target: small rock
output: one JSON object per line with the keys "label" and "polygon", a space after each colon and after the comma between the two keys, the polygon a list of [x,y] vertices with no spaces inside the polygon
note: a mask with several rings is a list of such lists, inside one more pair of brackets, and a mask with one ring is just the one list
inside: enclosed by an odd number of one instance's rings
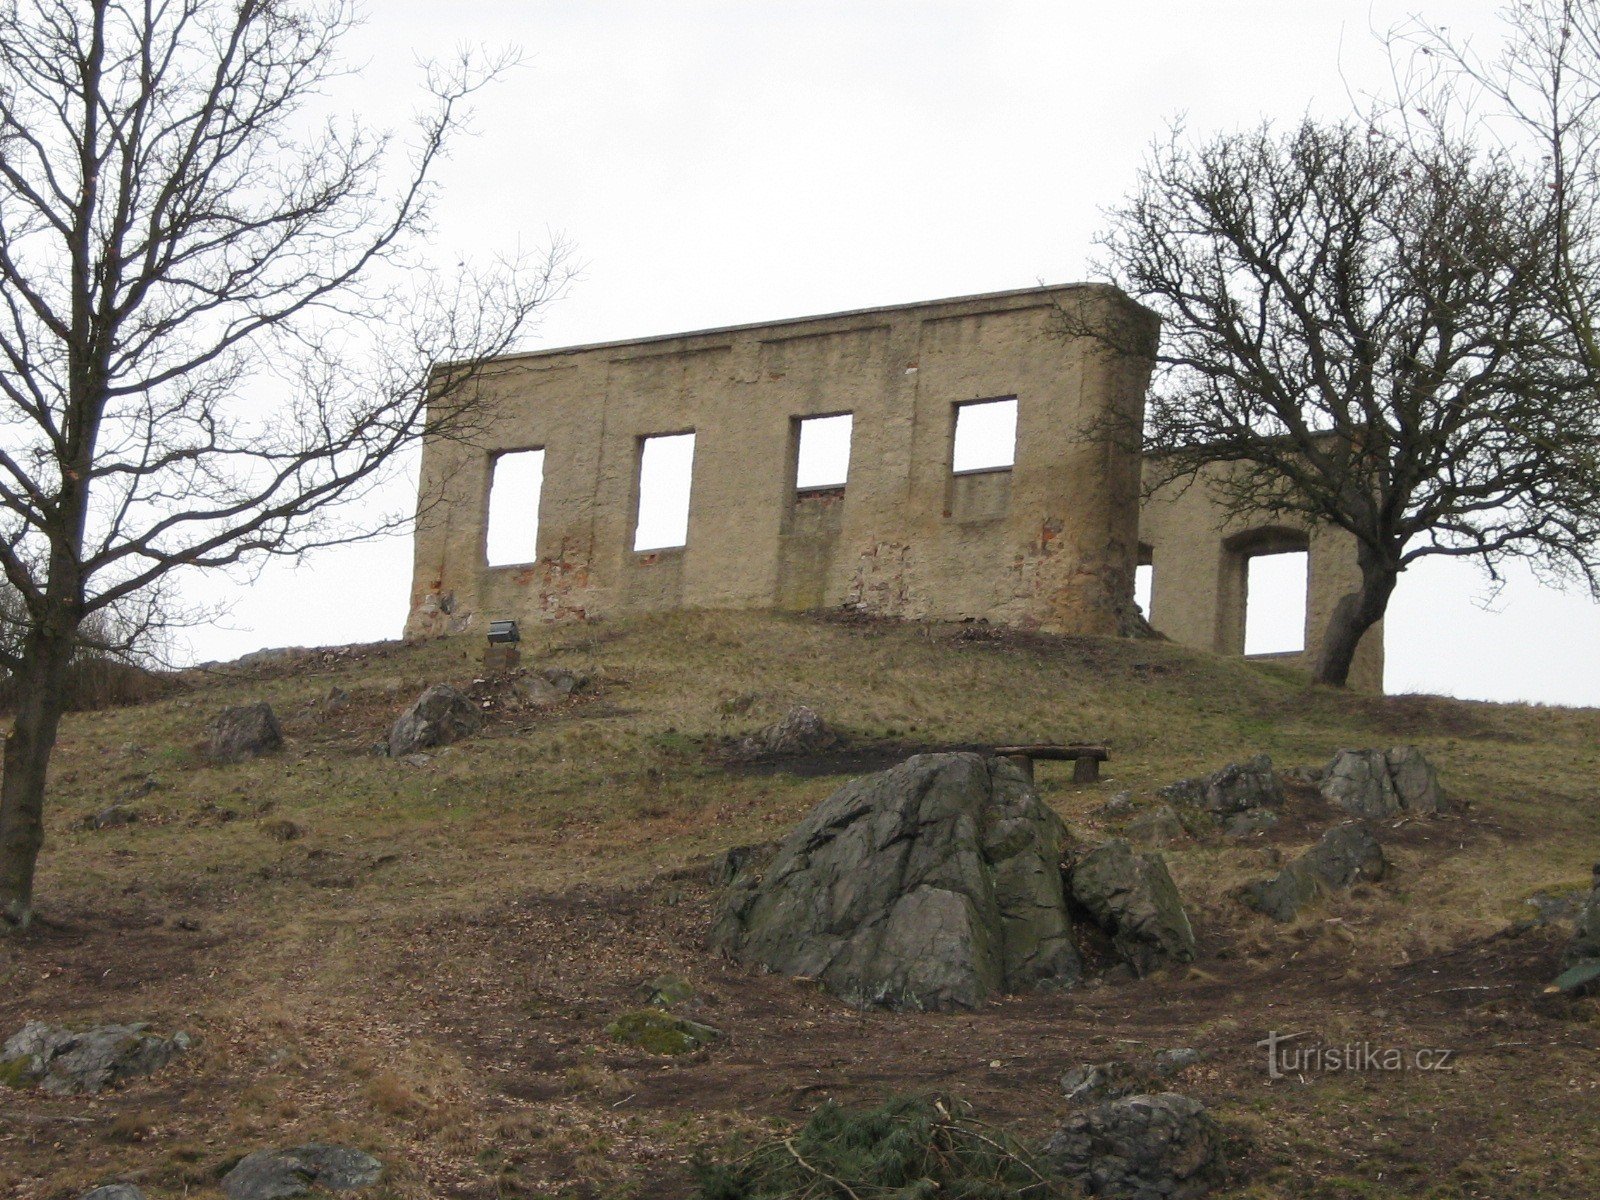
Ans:
{"label": "small rock", "polygon": [[812,708],[798,706],[788,711],[779,721],[736,743],[728,757],[734,762],[751,761],[765,757],[783,757],[817,752],[836,744],[838,737]]}
{"label": "small rock", "polygon": [[206,756],[215,762],[232,763],[274,751],[284,745],[281,729],[270,705],[261,701],[253,705],[226,707],[212,723]]}
{"label": "small rock", "polygon": [[1573,937],[1564,953],[1562,962],[1564,967],[1569,969],[1583,962],[1600,959],[1600,863],[1594,867],[1595,886],[1589,895],[1578,909],[1575,920]]}
{"label": "small rock", "polygon": [[720,1039],[722,1032],[712,1027],[652,1007],[621,1015],[606,1027],[606,1033],[618,1041],[657,1054],[674,1056],[689,1053]]}
{"label": "small rock", "polygon": [[1186,839],[1188,833],[1178,813],[1172,806],[1163,804],[1138,815],[1124,827],[1124,835],[1131,842],[1144,845],[1159,846]]}
{"label": "small rock", "polygon": [[1358,880],[1378,881],[1386,874],[1387,863],[1380,845],[1365,826],[1357,822],[1347,822],[1331,829],[1306,853],[1291,862],[1272,878],[1247,885],[1241,896],[1248,905],[1280,921],[1292,921],[1304,907],[1332,891],[1349,887]]}
{"label": "small rock", "polygon": [[332,1190],[353,1190],[371,1186],[381,1179],[383,1167],[379,1160],[361,1151],[334,1145],[312,1143],[284,1150],[262,1150],[246,1155],[222,1178],[221,1185],[229,1200],[282,1200],[305,1195],[314,1187]]}
{"label": "small rock", "polygon": [[1305,785],[1318,786],[1326,775],[1326,767],[1319,765],[1300,765],[1285,769],[1280,773],[1283,777]]}
{"label": "small rock", "polygon": [[1071,895],[1111,937],[1116,948],[1137,976],[1143,976],[1168,961],[1192,962],[1197,951],[1194,934],[1171,876],[1160,854],[1135,854],[1125,840],[1113,839],[1088,854],[1073,867],[1070,876]]}
{"label": "small rock", "polygon": [[1588,897],[1583,894],[1570,893],[1557,895],[1546,892],[1539,892],[1527,898],[1525,904],[1535,909],[1537,922],[1542,924],[1574,920]]}
{"label": "small rock", "polygon": [[687,1003],[695,999],[696,993],[688,983],[676,975],[664,974],[643,983],[634,992],[644,1006],[665,1009],[670,1009],[678,1005]]}
{"label": "small rock", "polygon": [[1204,1056],[1200,1050],[1184,1047],[1158,1051],[1155,1057],[1155,1069],[1158,1074],[1165,1076],[1176,1074],[1201,1061]]}
{"label": "small rock", "polygon": [[110,1025],[77,1031],[30,1021],[0,1048],[0,1079],[14,1087],[37,1082],[43,1091],[58,1095],[94,1094],[131,1078],[153,1073],[189,1047],[192,1041],[184,1032],[166,1037],[148,1033],[146,1024]]}
{"label": "small rock", "polygon": [[1226,836],[1234,838],[1244,838],[1263,832],[1277,824],[1279,820],[1278,815],[1268,808],[1251,808],[1230,815],[1222,822],[1222,831]]}
{"label": "small rock", "polygon": [[118,1183],[98,1187],[83,1195],[79,1200],[147,1200],[145,1193],[133,1185]]}
{"label": "small rock", "polygon": [[391,757],[403,758],[420,750],[449,744],[475,733],[481,728],[482,718],[479,708],[464,694],[449,684],[431,685],[394,723],[388,739],[388,752]]}
{"label": "small rock", "polygon": [[1197,1100],[1173,1092],[1116,1099],[1072,1116],[1044,1145],[1041,1157],[1050,1170],[1082,1189],[1086,1195],[1124,1200],[1194,1200],[1207,1194],[1223,1177],[1222,1136],[1215,1122]]}
{"label": "small rock", "polygon": [[1427,814],[1438,812],[1443,805],[1436,772],[1416,747],[1399,747],[1390,749],[1340,750],[1329,765],[1319,785],[1324,798],[1355,816],[1367,818],[1384,818],[1402,813]]}
{"label": "small rock", "polygon": [[269,837],[279,841],[286,842],[294,841],[304,836],[305,831],[303,827],[292,821],[285,819],[263,821],[259,826],[260,830]]}
{"label": "small rock", "polygon": [[89,830],[103,830],[123,827],[134,823],[141,819],[142,814],[136,809],[118,803],[88,816],[84,820],[84,827]]}
{"label": "small rock", "polygon": [[1135,811],[1135,807],[1131,791],[1120,791],[1111,796],[1097,811],[1096,815],[1105,818],[1116,818],[1130,815]]}
{"label": "small rock", "polygon": [[1259,755],[1244,762],[1231,764],[1207,776],[1180,781],[1160,789],[1159,793],[1163,798],[1178,804],[1187,804],[1220,814],[1239,812],[1250,808],[1282,806],[1286,799],[1269,755]]}
{"label": "small rock", "polygon": [[350,694],[344,689],[334,685],[320,700],[319,707],[325,713],[334,713],[343,711],[349,708],[351,701]]}
{"label": "small rock", "polygon": [[1135,1071],[1127,1064],[1119,1062],[1085,1063],[1066,1072],[1060,1079],[1060,1085],[1068,1101],[1080,1104],[1097,1104],[1126,1095],[1138,1089],[1139,1085]]}

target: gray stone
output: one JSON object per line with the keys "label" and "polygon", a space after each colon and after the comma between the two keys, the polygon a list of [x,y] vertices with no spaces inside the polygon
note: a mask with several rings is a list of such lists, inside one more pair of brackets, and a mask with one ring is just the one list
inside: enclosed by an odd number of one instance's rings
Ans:
{"label": "gray stone", "polygon": [[1064,1073],[1059,1082],[1066,1099],[1075,1104],[1098,1104],[1138,1091],[1141,1085],[1137,1072],[1128,1064],[1120,1062],[1084,1063]]}
{"label": "gray stone", "polygon": [[1143,845],[1160,846],[1187,839],[1188,833],[1178,813],[1172,806],[1163,804],[1142,813],[1132,819],[1124,828],[1124,835],[1129,841]]}
{"label": "gray stone", "polygon": [[334,1145],[312,1143],[284,1150],[260,1150],[245,1156],[222,1178],[221,1187],[230,1200],[287,1200],[308,1194],[313,1188],[332,1190],[356,1190],[374,1185],[381,1179],[383,1168],[379,1160],[361,1151]]}
{"label": "gray stone", "polygon": [[1155,1057],[1155,1068],[1157,1073],[1164,1076],[1176,1074],[1201,1061],[1204,1057],[1201,1051],[1193,1048],[1183,1047],[1158,1051]]}
{"label": "gray stone", "polygon": [[838,738],[814,710],[806,706],[798,706],[788,711],[780,720],[737,742],[728,756],[734,761],[751,761],[765,757],[783,757],[817,752],[835,744]]}
{"label": "gray stone", "polygon": [[146,1024],[110,1025],[75,1031],[35,1021],[27,1023],[0,1048],[0,1071],[6,1079],[22,1084],[37,1082],[43,1091],[59,1095],[94,1094],[129,1079],[157,1071],[192,1044],[187,1034],[179,1033],[169,1037],[148,1033]]}
{"label": "gray stone", "polygon": [[92,814],[84,819],[84,825],[86,829],[97,831],[123,827],[134,823],[141,819],[141,813],[136,809],[118,803]]}
{"label": "gray stone", "polygon": [[1353,815],[1368,818],[1384,818],[1402,813],[1425,814],[1438,812],[1442,803],[1436,772],[1416,747],[1399,747],[1390,749],[1340,750],[1329,765],[1320,782],[1320,791],[1325,799]]}
{"label": "gray stone", "polygon": [[534,704],[553,704],[587,688],[591,681],[588,675],[560,667],[551,667],[538,671],[530,672],[519,677],[511,689],[526,702]]}
{"label": "gray stone", "polygon": [[1269,755],[1259,755],[1244,762],[1231,764],[1209,775],[1181,781],[1160,789],[1160,796],[1175,803],[1192,805],[1217,814],[1235,813],[1252,808],[1281,806],[1286,800]]}
{"label": "gray stone", "polygon": [[1117,950],[1137,975],[1144,975],[1170,961],[1191,962],[1196,954],[1195,938],[1180,897],[1160,854],[1136,854],[1125,840],[1115,839],[1090,852],[1073,867],[1070,879],[1071,897],[1086,909],[1101,928],[1110,935]]}
{"label": "gray stone", "polygon": [[1225,835],[1234,838],[1249,837],[1265,831],[1278,823],[1280,817],[1271,810],[1264,808],[1253,808],[1229,815],[1222,821],[1222,830]]}
{"label": "gray stone", "polygon": [[1347,822],[1327,831],[1319,841],[1304,854],[1286,865],[1275,877],[1247,885],[1242,895],[1248,905],[1280,921],[1291,921],[1307,906],[1333,891],[1347,888],[1359,880],[1378,881],[1387,873],[1387,863],[1381,847],[1368,829],[1358,822]]}
{"label": "gray stone", "polygon": [[84,1194],[79,1200],[147,1200],[145,1193],[133,1185],[118,1183],[98,1187]]}
{"label": "gray stone", "polygon": [[1108,818],[1116,818],[1130,815],[1136,811],[1131,791],[1124,790],[1116,793],[1107,800],[1097,811],[1096,815]]}
{"label": "gray stone", "polygon": [[282,731],[270,705],[262,701],[251,705],[226,707],[213,721],[205,755],[215,762],[232,763],[278,750],[283,744]]}
{"label": "gray stone", "polygon": [[1040,1156],[1049,1170],[1080,1188],[1088,1196],[1136,1200],[1193,1200],[1206,1194],[1223,1179],[1222,1136],[1215,1122],[1197,1100],[1174,1093],[1126,1096],[1075,1114],[1050,1137]]}
{"label": "gray stone", "polygon": [[421,695],[394,723],[388,739],[388,752],[392,757],[401,758],[427,748],[446,745],[473,734],[481,728],[482,718],[479,708],[469,697],[448,684],[435,684],[426,689]]}
{"label": "gray stone", "polygon": [[783,842],[773,862],[763,873],[745,872],[731,888],[713,933],[713,943],[735,958],[794,976],[814,978],[853,1004],[919,1008],[971,1007],[998,993],[1070,986],[1081,974],[1064,900],[1059,862],[1067,831],[1014,763],[973,753],[921,754],[887,771],[853,780],[813,809]]}
{"label": "gray stone", "polygon": [[1595,887],[1577,910],[1572,940],[1563,954],[1562,967],[1569,968],[1585,961],[1600,959],[1600,863],[1594,867]]}

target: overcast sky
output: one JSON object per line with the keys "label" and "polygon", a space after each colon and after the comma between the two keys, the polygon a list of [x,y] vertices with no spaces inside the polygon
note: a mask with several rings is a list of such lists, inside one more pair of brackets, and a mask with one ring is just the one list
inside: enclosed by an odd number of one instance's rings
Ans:
{"label": "overcast sky", "polygon": [[[1180,114],[1194,133],[1350,111],[1350,93],[1382,87],[1388,66],[1371,34],[1419,9],[1382,0],[1134,0],[1118,5],[1062,0],[727,0],[723,1],[368,0],[368,23],[349,47],[362,71],[335,99],[380,124],[398,126],[419,102],[414,58],[465,43],[521,46],[528,64],[480,99],[476,137],[460,143],[445,173],[437,252],[442,261],[543,244],[554,230],[573,240],[585,265],[582,280],[548,314],[529,346],[552,347],[1089,278],[1101,210],[1127,192],[1147,143]],[[1484,577],[1462,564],[1429,563],[1405,576],[1388,619],[1389,690],[1600,705],[1600,610],[1584,595],[1547,591],[1519,572],[1486,611]],[[397,636],[404,622],[410,571],[409,544],[397,539],[327,554],[296,569],[271,569],[247,587],[214,581],[204,591],[235,601],[226,627],[190,634],[196,656],[221,659],[264,646],[335,643]],[[1488,46],[1498,37],[1492,0],[1440,0],[1419,10]]]}

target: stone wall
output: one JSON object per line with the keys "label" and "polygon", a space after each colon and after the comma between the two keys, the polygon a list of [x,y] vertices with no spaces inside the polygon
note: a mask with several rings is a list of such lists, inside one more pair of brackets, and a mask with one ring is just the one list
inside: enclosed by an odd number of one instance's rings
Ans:
{"label": "stone wall", "polygon": [[[1136,562],[1155,564],[1152,624],[1180,643],[1231,655],[1243,651],[1245,566],[1251,553],[1291,546],[1310,550],[1306,645],[1313,646],[1354,571],[1353,543],[1335,531],[1266,527],[1223,517],[1203,486],[1166,490],[1139,507],[1141,460],[1126,435],[1140,425],[1151,363],[1119,360],[1059,334],[1058,305],[1099,320],[1155,326],[1154,316],[1112,287],[1080,283],[506,357],[485,378],[491,444],[430,442],[424,450],[408,637],[479,630],[491,618],[533,623],[686,607],[808,609],[848,605],[890,617],[987,620],[1066,633],[1115,634],[1128,628]],[[688,535],[682,548],[634,552],[643,438],[692,431],[696,436]],[[508,567],[486,565],[487,509],[494,458],[503,452],[545,451],[535,559]],[[952,468],[956,411],[964,403],[1005,398],[1017,399],[1016,459],[1010,468],[957,473]],[[843,412],[854,417],[848,477],[844,487],[796,488],[798,421]],[[1381,690],[1382,629],[1363,640],[1351,684]]]}
{"label": "stone wall", "polygon": [[[1137,550],[1139,456],[1107,430],[1138,425],[1150,364],[1112,361],[1086,340],[1069,341],[1056,334],[1056,305],[1154,325],[1154,318],[1108,285],[1068,285],[508,357],[496,364],[484,385],[493,407],[489,448],[436,441],[425,448],[408,637],[458,632],[498,617],[530,622],[685,607],[817,608],[848,604],[891,617],[983,618],[1025,628],[1113,634],[1127,622]],[[642,438],[692,431],[696,436],[688,535],[683,548],[634,552]],[[485,565],[486,513],[494,455],[522,449],[545,450],[536,560],[504,568]],[[956,474],[951,467],[956,408],[965,402],[1013,397],[1019,417],[1012,468]],[[854,414],[848,478],[845,487],[801,492],[795,487],[798,419],[847,412]]]}

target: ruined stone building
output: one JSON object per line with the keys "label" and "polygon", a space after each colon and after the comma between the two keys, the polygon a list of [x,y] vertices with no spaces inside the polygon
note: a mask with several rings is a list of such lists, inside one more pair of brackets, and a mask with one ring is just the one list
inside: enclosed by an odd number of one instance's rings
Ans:
{"label": "ruined stone building", "polygon": [[[691,607],[804,609],[851,606],[890,617],[986,620],[1062,633],[1115,634],[1128,628],[1140,563],[1153,573],[1150,620],[1176,641],[1226,654],[1244,652],[1250,561],[1261,555],[1301,551],[1307,564],[1306,645],[1312,645],[1354,569],[1353,549],[1342,535],[1228,522],[1200,487],[1140,500],[1141,456],[1122,431],[1138,428],[1151,364],[1101,354],[1092,339],[1060,336],[1058,305],[1095,320],[1157,321],[1114,287],[1084,284],[1038,288],[508,356],[495,362],[484,381],[493,441],[488,448],[439,439],[425,445],[408,637],[481,629],[492,618],[530,623]],[[532,475],[537,496],[522,512],[491,504],[491,493],[514,472]],[[1351,682],[1381,685],[1381,633],[1364,642]],[[519,548],[491,556],[491,511]]]}

